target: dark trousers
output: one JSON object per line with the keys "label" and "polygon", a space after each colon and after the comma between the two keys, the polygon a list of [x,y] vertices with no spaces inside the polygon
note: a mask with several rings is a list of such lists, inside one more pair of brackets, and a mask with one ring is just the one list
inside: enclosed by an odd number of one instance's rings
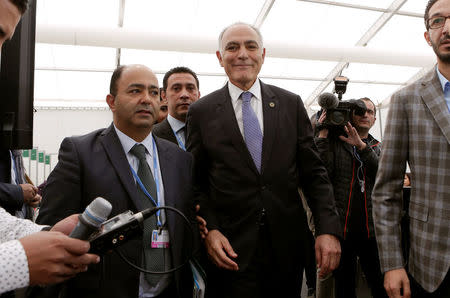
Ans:
{"label": "dark trousers", "polygon": [[315,240],[313,235],[312,232],[308,231],[309,242],[310,242],[307,248],[309,251],[309,256],[307,260],[306,259],[305,270],[306,284],[309,290],[310,289],[316,289],[317,270],[315,258]]}
{"label": "dark trousers", "polygon": [[342,250],[339,268],[334,271],[335,281],[335,292],[336,298],[355,298],[356,296],[355,290],[356,286],[356,276],[357,256],[359,256],[361,267],[365,275],[373,297],[375,298],[388,297],[383,286],[383,276],[381,272],[377,246],[375,238],[367,238],[367,236],[353,237],[350,236],[342,242]]}
{"label": "dark trousers", "polygon": [[293,274],[280,273],[274,261],[273,253],[267,226],[261,226],[259,233],[258,244],[251,262],[245,270],[236,272],[220,269],[211,264],[207,274],[208,276],[208,282],[206,294],[208,298],[268,298],[279,297],[288,298],[292,297],[299,298],[301,292],[303,268],[299,268],[299,270]]}
{"label": "dark trousers", "polygon": [[412,298],[450,298],[450,272],[448,272],[442,283],[440,285],[437,290],[432,293],[430,293],[426,291],[422,288],[420,284],[417,283],[411,275],[409,275]]}

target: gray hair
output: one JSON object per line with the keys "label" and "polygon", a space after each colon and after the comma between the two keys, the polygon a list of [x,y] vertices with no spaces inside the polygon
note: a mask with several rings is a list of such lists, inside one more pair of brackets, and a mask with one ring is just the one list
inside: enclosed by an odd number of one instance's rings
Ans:
{"label": "gray hair", "polygon": [[252,29],[256,32],[260,40],[261,44],[260,45],[262,49],[263,47],[263,38],[261,33],[259,29],[256,27],[250,24],[243,22],[236,22],[224,28],[221,32],[218,39],[219,50],[222,54],[222,42],[223,36],[227,30],[234,26],[239,25],[243,25],[247,26]]}

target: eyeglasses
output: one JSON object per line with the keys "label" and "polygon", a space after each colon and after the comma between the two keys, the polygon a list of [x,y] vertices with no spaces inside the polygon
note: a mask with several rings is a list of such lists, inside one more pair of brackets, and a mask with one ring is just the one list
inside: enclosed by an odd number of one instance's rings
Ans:
{"label": "eyeglasses", "polygon": [[450,18],[450,14],[449,16],[437,16],[429,19],[428,22],[428,27],[431,29],[437,29],[443,27],[446,22],[446,19],[449,18]]}

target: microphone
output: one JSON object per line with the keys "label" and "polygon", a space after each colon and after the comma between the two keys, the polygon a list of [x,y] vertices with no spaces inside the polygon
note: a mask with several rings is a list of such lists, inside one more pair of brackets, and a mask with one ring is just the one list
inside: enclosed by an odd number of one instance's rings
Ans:
{"label": "microphone", "polygon": [[131,239],[137,236],[142,235],[143,231],[143,223],[145,219],[155,214],[161,209],[167,209],[172,210],[178,213],[181,212],[172,207],[166,206],[165,207],[149,208],[135,214],[131,211],[127,211],[117,215],[102,223],[100,228],[89,237],[91,248],[90,252],[98,254],[103,254],[110,250],[116,248]]}
{"label": "microphone", "polygon": [[112,210],[112,206],[110,202],[100,197],[98,197],[90,203],[82,214],[79,215],[79,221],[74,230],[70,233],[69,237],[75,238],[83,240],[88,240],[93,233],[99,230],[102,224],[108,217]]}
{"label": "microphone", "polygon": [[339,100],[338,99],[334,94],[325,92],[327,93],[325,93],[321,94],[318,98],[318,102],[321,107],[326,110],[333,109],[337,108],[339,104]]}

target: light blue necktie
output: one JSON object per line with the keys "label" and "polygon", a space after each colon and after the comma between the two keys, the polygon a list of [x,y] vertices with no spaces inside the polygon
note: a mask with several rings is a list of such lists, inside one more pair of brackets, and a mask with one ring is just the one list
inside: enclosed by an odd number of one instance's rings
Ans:
{"label": "light blue necktie", "polygon": [[262,147],[263,137],[259,122],[257,117],[251,106],[250,101],[252,97],[252,93],[247,91],[241,94],[242,102],[242,112],[244,132],[244,136],[246,144],[255,164],[255,165],[259,172],[261,172],[261,163]]}

